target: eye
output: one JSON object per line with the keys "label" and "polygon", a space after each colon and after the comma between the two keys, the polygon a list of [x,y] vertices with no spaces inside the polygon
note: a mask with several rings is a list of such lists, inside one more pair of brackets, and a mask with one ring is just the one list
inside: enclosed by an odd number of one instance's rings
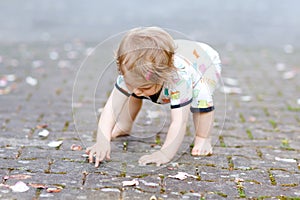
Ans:
{"label": "eye", "polygon": [[140,88],[140,90],[147,90],[152,88],[152,86],[150,86],[146,87]]}

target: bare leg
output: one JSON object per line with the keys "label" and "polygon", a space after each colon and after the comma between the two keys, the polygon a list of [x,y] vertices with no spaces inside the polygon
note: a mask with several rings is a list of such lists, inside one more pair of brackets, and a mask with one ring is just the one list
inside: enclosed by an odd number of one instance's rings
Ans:
{"label": "bare leg", "polygon": [[212,154],[211,138],[210,135],[213,124],[214,118],[214,111],[210,111],[212,112],[202,113],[194,113],[193,116],[194,123],[196,134],[194,144],[191,155],[195,156],[208,155]]}
{"label": "bare leg", "polygon": [[142,99],[139,99],[131,96],[127,102],[125,104],[120,114],[117,118],[117,121],[113,129],[112,134],[112,139],[118,137],[118,136],[122,136],[129,135],[134,121],[137,115],[141,108],[142,104]]}

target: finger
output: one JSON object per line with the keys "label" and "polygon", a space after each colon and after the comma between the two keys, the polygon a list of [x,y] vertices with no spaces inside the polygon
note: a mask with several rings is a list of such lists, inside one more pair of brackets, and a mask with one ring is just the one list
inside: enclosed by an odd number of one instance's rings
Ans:
{"label": "finger", "polygon": [[157,167],[159,167],[163,162],[163,160],[161,159],[156,159],[155,162]]}
{"label": "finger", "polygon": [[144,156],[143,156],[141,157],[140,157],[138,161],[139,163],[143,162],[144,158],[143,160]]}
{"label": "finger", "polygon": [[88,154],[90,153],[91,149],[86,149],[85,153]]}
{"label": "finger", "polygon": [[154,159],[149,160],[149,163],[152,163],[156,165],[156,166],[160,166],[160,165],[162,162],[162,160],[157,158],[152,158]]}
{"label": "finger", "polygon": [[93,162],[93,158],[94,152],[89,152],[89,163],[92,163]]}
{"label": "finger", "polygon": [[143,156],[138,160],[140,161],[138,161],[140,165],[145,165],[145,159],[146,161],[145,156]]}
{"label": "finger", "polygon": [[99,157],[100,161],[104,160],[104,159],[106,155],[106,153],[101,153]]}
{"label": "finger", "polygon": [[157,159],[156,161],[156,158],[154,158],[150,155],[148,156],[144,156],[147,157],[143,160],[143,164],[146,165],[152,163],[156,163]]}
{"label": "finger", "polygon": [[139,163],[143,164],[143,162],[144,164],[146,160],[148,160],[149,155],[145,155],[143,156],[139,159]]}
{"label": "finger", "polygon": [[158,167],[170,161],[166,160],[159,158],[161,159],[157,159],[154,161],[152,162],[155,162],[157,167]]}
{"label": "finger", "polygon": [[98,158],[96,158],[95,167],[97,168],[98,167],[100,162]]}
{"label": "finger", "polygon": [[161,164],[161,162],[157,162],[156,165],[158,168]]}
{"label": "finger", "polygon": [[95,167],[98,167],[101,160],[100,158],[101,154],[100,152],[99,156],[97,153],[95,163]]}
{"label": "finger", "polygon": [[146,164],[143,162],[139,161],[139,165],[141,166],[145,166]]}
{"label": "finger", "polygon": [[110,151],[107,151],[106,156],[107,159],[110,159]]}

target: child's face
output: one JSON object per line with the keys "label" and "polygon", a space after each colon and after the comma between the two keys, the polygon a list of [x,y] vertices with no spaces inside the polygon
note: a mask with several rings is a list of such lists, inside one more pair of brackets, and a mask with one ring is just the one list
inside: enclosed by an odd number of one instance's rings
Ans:
{"label": "child's face", "polygon": [[145,83],[141,84],[137,84],[137,83],[134,78],[130,76],[130,73],[126,73],[124,76],[124,80],[127,87],[129,91],[137,95],[138,96],[150,96],[156,94],[161,89],[162,85],[162,84]]}
{"label": "child's face", "polygon": [[143,82],[140,82],[139,78],[133,73],[132,73],[129,71],[128,71],[122,76],[124,77],[124,81],[127,87],[130,92],[135,94],[138,96],[150,96],[155,94],[161,90],[163,83],[155,83],[147,81]]}
{"label": "child's face", "polygon": [[150,96],[156,94],[161,89],[162,85],[160,84],[149,85],[145,85],[140,87],[135,87],[125,82],[127,87],[130,91],[131,92],[132,92],[138,96]]}

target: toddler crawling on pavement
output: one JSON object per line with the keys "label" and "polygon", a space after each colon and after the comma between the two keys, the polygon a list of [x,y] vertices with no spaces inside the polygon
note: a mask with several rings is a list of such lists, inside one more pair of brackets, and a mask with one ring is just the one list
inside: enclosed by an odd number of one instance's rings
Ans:
{"label": "toddler crawling on pavement", "polygon": [[123,38],[116,53],[116,57],[119,73],[115,86],[101,114],[98,125],[97,136],[97,142],[92,146],[87,148],[86,152],[89,156],[89,161],[93,163],[93,156],[95,156],[95,166],[98,167],[100,162],[106,158],[110,160],[110,141],[116,137],[130,134],[133,123],[142,106],[143,99],[146,99],[158,104],[170,103],[171,121],[167,134],[166,139],[161,149],[149,155],[142,156],[139,160],[139,164],[144,165],[155,162],[157,166],[164,164],[172,160],[180,146],[185,136],[189,113],[192,112],[195,131],[195,135],[194,146],[191,153],[194,156],[200,156],[212,154],[211,138],[210,135],[214,119],[214,114],[213,93],[219,81],[221,70],[221,64],[218,53],[206,44],[187,40],[174,40],[167,32],[160,28],[156,27],[147,27],[145,28],[136,28],[129,31]]}

